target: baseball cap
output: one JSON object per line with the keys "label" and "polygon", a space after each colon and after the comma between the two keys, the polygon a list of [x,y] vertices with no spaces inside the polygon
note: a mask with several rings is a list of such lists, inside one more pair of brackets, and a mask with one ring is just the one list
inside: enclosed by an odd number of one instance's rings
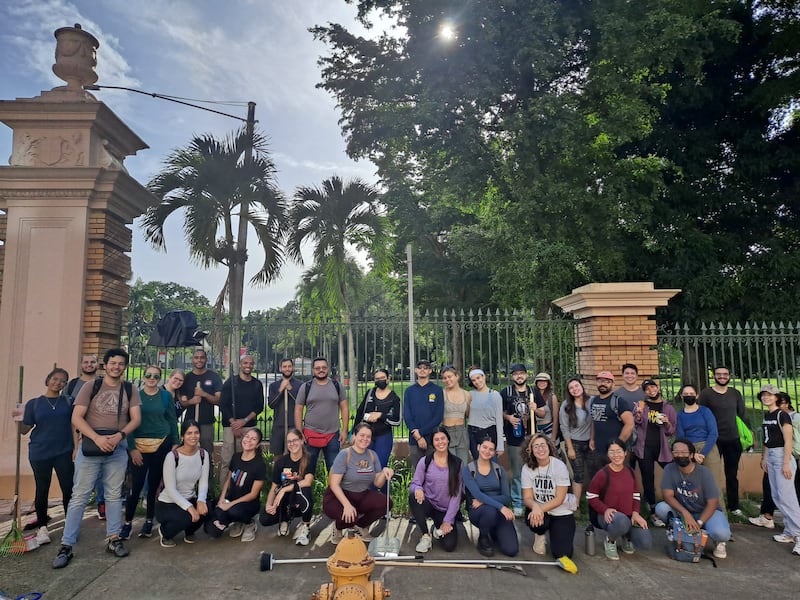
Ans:
{"label": "baseball cap", "polygon": [[614,381],[614,375],[609,371],[601,371],[597,374],[596,379],[606,379],[612,381]]}
{"label": "baseball cap", "polygon": [[526,372],[527,374],[527,369],[524,364],[519,363],[515,363],[511,365],[510,364],[509,372],[513,373],[516,372]]}
{"label": "baseball cap", "polygon": [[766,392],[775,395],[777,395],[780,391],[778,387],[772,384],[767,384],[762,387],[757,396],[760,401],[762,393]]}
{"label": "baseball cap", "polygon": [[647,379],[643,381],[642,386],[642,390],[644,390],[649,386],[657,386],[658,388],[658,384],[655,380],[651,379]]}
{"label": "baseball cap", "polygon": [[425,359],[421,359],[417,361],[416,366],[417,367],[426,366],[430,368],[431,364],[429,360]]}

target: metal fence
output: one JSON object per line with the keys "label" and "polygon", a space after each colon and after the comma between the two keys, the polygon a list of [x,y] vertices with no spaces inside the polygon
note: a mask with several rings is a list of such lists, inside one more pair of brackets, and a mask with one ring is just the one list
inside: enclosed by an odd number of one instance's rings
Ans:
{"label": "metal fence", "polygon": [[[479,365],[486,373],[489,386],[499,389],[509,384],[509,365],[524,362],[532,376],[539,371],[549,372],[559,386],[580,369],[576,363],[574,324],[570,319],[536,319],[532,311],[467,311],[443,310],[416,315],[414,322],[415,359],[426,358],[432,362],[435,374],[443,366],[453,364],[462,374],[469,365]],[[345,356],[347,338],[343,322],[319,317],[307,320],[277,321],[266,318],[257,322],[250,321],[242,327],[242,351],[252,355],[256,362],[257,375],[266,385],[279,377],[279,363],[285,356],[294,360],[296,376],[305,379],[311,377],[311,360],[318,356],[328,357],[333,374],[348,386],[350,375],[339,356]],[[393,388],[401,398],[409,385],[413,367],[410,362],[408,315],[357,315],[352,321],[358,383],[357,397],[349,397],[351,415],[368,388],[376,369],[385,368],[391,372]],[[131,351],[130,379],[137,380],[143,364],[158,364],[167,369],[178,368],[191,369],[192,348],[168,348],[146,345],[154,326],[132,324],[123,340]],[[209,358],[208,367],[225,373],[229,361],[225,341],[230,330],[224,325],[209,328],[205,343]],[[259,425],[267,439],[272,432],[272,413],[268,411],[260,417]],[[407,429],[402,424],[395,437],[407,436]]]}

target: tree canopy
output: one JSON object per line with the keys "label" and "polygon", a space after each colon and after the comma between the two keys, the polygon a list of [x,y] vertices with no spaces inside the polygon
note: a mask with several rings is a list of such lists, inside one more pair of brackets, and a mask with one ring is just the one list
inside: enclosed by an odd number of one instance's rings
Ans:
{"label": "tree canopy", "polygon": [[671,305],[669,317],[681,319],[730,318],[784,318],[794,314],[792,299],[800,292],[800,122],[800,9],[787,0],[657,0],[596,2],[552,0],[355,0],[364,26],[388,20],[396,27],[372,38],[358,36],[336,23],[311,29],[330,49],[320,60],[323,87],[337,98],[349,155],[374,160],[388,192],[382,198],[398,225],[398,245],[412,239],[427,257],[439,243],[438,288],[458,298],[444,275],[474,275],[471,291],[478,302],[545,310],[553,299],[588,281],[653,280],[658,287],[677,287],[685,290]]}

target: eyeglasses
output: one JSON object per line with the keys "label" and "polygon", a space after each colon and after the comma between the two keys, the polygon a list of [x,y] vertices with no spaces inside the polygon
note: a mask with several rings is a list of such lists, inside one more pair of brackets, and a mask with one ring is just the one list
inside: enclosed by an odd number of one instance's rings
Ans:
{"label": "eyeglasses", "polygon": [[299,438],[295,438],[293,439],[287,439],[287,444],[292,444],[301,443],[301,441]]}
{"label": "eyeglasses", "polygon": [[548,444],[544,443],[546,444],[534,444],[530,447],[535,450],[542,449],[548,449]]}
{"label": "eyeglasses", "polygon": [[608,453],[610,455],[616,455],[625,454],[625,451],[620,449],[615,449],[617,450],[609,450]]}
{"label": "eyeglasses", "polygon": [[161,376],[157,374],[151,373],[145,373],[143,377],[146,379],[155,379],[157,380],[161,378]]}

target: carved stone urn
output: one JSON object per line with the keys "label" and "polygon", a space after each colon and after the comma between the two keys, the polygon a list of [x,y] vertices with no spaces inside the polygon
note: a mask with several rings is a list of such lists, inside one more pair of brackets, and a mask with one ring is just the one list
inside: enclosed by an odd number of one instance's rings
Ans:
{"label": "carved stone urn", "polygon": [[55,55],[55,63],[52,68],[53,72],[61,79],[67,82],[66,90],[83,92],[83,86],[94,84],[98,79],[95,69],[97,63],[96,58],[96,51],[99,46],[99,41],[92,35],[82,29],[80,24],[75,24],[74,27],[65,27],[57,29],[54,34],[57,41]]}

